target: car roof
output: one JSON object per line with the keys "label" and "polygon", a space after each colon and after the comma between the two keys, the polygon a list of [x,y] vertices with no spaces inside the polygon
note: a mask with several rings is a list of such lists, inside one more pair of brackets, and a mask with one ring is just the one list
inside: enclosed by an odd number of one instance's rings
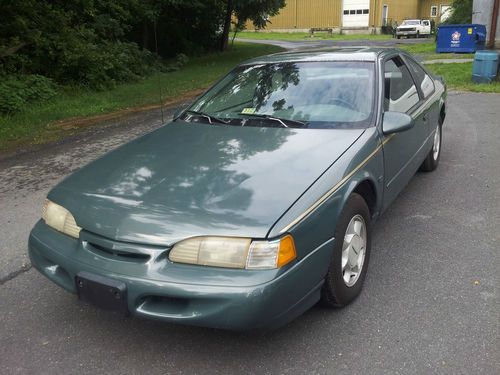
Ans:
{"label": "car roof", "polygon": [[240,65],[249,65],[271,63],[293,62],[332,61],[349,61],[374,62],[393,52],[403,52],[395,48],[381,47],[370,47],[360,46],[358,47],[341,47],[335,48],[331,47],[318,49],[300,49],[287,52],[283,52],[259,57],[246,61]]}

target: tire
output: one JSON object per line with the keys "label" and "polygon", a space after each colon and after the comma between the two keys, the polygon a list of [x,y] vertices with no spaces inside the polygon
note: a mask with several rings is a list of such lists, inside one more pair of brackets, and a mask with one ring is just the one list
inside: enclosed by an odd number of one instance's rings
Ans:
{"label": "tire", "polygon": [[[328,307],[342,307],[347,305],[351,302],[360,294],[366,274],[369,261],[371,246],[371,222],[369,209],[365,201],[359,194],[353,193],[347,201],[340,215],[334,235],[335,238],[331,262],[321,292],[321,303]],[[343,258],[344,241],[347,237],[351,237],[353,242],[350,243],[356,246],[347,247],[344,255],[348,254],[351,256]],[[356,237],[349,234],[357,231],[351,231],[356,227],[357,223],[361,223],[359,227],[361,236]],[[359,271],[356,276],[352,274],[350,268],[353,261],[356,264]],[[361,260],[354,250],[358,247],[358,252],[363,249],[364,244],[364,258]],[[345,272],[341,265],[345,262]],[[351,285],[345,280],[346,278],[350,280]],[[364,223],[364,233],[362,229]]]}
{"label": "tire", "polygon": [[434,135],[434,139],[433,146],[429,152],[426,158],[420,167],[420,171],[429,172],[434,171],[438,167],[442,148],[442,123],[440,120],[436,128],[436,132]]}
{"label": "tire", "polygon": [[401,36],[399,35],[396,36],[397,39],[401,39]]}

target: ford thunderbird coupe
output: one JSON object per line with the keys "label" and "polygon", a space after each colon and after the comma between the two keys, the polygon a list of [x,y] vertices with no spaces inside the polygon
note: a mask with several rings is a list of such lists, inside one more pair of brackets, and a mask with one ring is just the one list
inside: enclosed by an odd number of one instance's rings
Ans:
{"label": "ford thunderbird coupe", "polygon": [[51,190],[43,206],[42,216],[29,235],[29,253],[33,266],[56,284],[77,295],[79,299],[120,313],[177,323],[237,330],[276,328],[286,324],[318,302],[331,307],[344,307],[360,294],[369,263],[373,224],[418,170],[431,171],[438,167],[446,109],[446,85],[402,50],[358,47],[281,53],[254,59],[238,66],[190,105],[178,111],[169,124],[114,150],[72,174]]}

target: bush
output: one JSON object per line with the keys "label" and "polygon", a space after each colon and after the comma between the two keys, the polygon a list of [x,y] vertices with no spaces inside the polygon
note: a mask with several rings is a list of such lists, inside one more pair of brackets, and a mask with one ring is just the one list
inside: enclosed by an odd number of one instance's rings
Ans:
{"label": "bush", "polygon": [[38,101],[47,100],[53,97],[57,94],[56,86],[51,79],[45,77],[40,75],[28,75],[16,76],[12,75],[0,77],[0,113],[9,114],[22,110],[27,104]]}
{"label": "bush", "polygon": [[182,67],[183,66],[189,62],[189,57],[186,55],[182,53],[178,53],[175,58],[178,65]]}
{"label": "bush", "polygon": [[105,89],[113,87],[118,83],[134,81],[161,69],[161,63],[157,57],[147,50],[141,50],[135,43],[121,42],[103,42],[98,44],[84,43],[68,43],[64,52],[59,58],[59,63],[47,73],[57,81],[66,84],[73,84],[85,86],[94,89]]}

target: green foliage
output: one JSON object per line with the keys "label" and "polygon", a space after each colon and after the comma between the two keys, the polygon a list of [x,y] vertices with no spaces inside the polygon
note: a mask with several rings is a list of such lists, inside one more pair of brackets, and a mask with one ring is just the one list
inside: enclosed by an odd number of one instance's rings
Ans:
{"label": "green foliage", "polygon": [[72,127],[65,130],[58,126],[59,121],[77,117],[80,122],[83,117],[99,115],[140,106],[150,106],[159,103],[159,87],[162,86],[162,98],[165,102],[182,100],[183,96],[187,100],[195,94],[189,94],[194,90],[206,89],[217,79],[224,75],[237,64],[253,57],[283,51],[279,47],[268,45],[244,43],[236,42],[233,48],[222,53],[212,53],[190,58],[188,62],[182,57],[177,58],[186,62],[182,69],[176,71],[156,73],[137,82],[120,84],[110,90],[100,91],[90,90],[80,87],[62,87],[54,98],[47,101],[39,101],[25,107],[21,112],[4,115],[0,114],[0,151],[7,148],[12,148],[19,144],[47,142],[49,140],[59,138],[78,130]]}
{"label": "green foliage", "polygon": [[121,82],[134,81],[159,69],[159,65],[153,54],[146,50],[140,50],[135,43],[105,41],[98,44],[78,43],[66,45],[63,57],[57,65],[49,68],[44,72],[49,76],[53,77],[59,82],[66,84],[77,84],[96,89],[104,89],[112,87]]}
{"label": "green foliage", "polygon": [[125,35],[132,27],[135,0],[124,1],[117,3],[111,0],[94,0],[56,1],[23,0],[9,1],[1,0],[0,4],[5,21],[0,22],[0,74],[38,74],[48,77],[61,84],[79,84],[98,89],[112,87],[117,83],[136,79],[155,70],[159,63],[151,52],[140,49],[137,45],[126,40]]}
{"label": "green foliage", "polygon": [[478,84],[473,83],[472,78],[472,69],[473,63],[463,63],[443,64],[439,64],[426,65],[432,72],[443,77],[449,89],[479,92],[500,93],[500,82],[498,81],[487,84],[486,83]]}
{"label": "green foliage", "polygon": [[17,112],[24,108],[27,104],[38,101],[50,99],[55,96],[57,92],[54,83],[48,78],[38,75],[26,75],[22,76],[6,76],[0,77],[0,113],[4,113],[8,114]]}
{"label": "green foliage", "polygon": [[165,72],[172,72],[180,70],[181,68],[189,62],[189,59],[187,55],[180,53],[175,58],[171,63],[166,65],[162,71]]}
{"label": "green foliage", "polygon": [[[220,49],[223,50],[227,48],[230,28],[232,22],[234,30],[233,42],[237,32],[244,30],[247,21],[251,20],[256,28],[261,29],[265,27],[269,21],[269,17],[273,16],[278,14],[280,9],[284,7],[287,2],[284,0],[223,0],[225,12],[225,16],[223,19],[223,24],[221,37]],[[232,21],[232,16],[236,16],[236,22]]]}
{"label": "green foliage", "polygon": [[[19,77],[19,86],[24,88],[25,75],[43,76],[62,86],[81,86],[95,90],[110,89],[120,83],[136,81],[156,72],[179,70],[188,60],[186,54],[195,56],[220,48],[221,40],[228,41],[226,26],[235,12],[242,19],[252,19],[255,24],[263,27],[267,21],[267,15],[273,15],[285,4],[283,0],[73,0],[0,0],[0,76],[10,76],[9,84],[13,85],[14,77]],[[4,111],[20,110],[26,99],[14,97],[4,101]]]}
{"label": "green foliage", "polygon": [[451,5],[451,10],[452,12],[450,16],[444,23],[447,24],[468,24],[472,23],[473,0],[454,0]]}
{"label": "green foliage", "polygon": [[248,20],[252,21],[256,29],[264,29],[269,21],[269,17],[277,15],[280,9],[284,7],[286,2],[285,0],[241,0],[234,3],[234,13],[239,22],[245,22]]}

